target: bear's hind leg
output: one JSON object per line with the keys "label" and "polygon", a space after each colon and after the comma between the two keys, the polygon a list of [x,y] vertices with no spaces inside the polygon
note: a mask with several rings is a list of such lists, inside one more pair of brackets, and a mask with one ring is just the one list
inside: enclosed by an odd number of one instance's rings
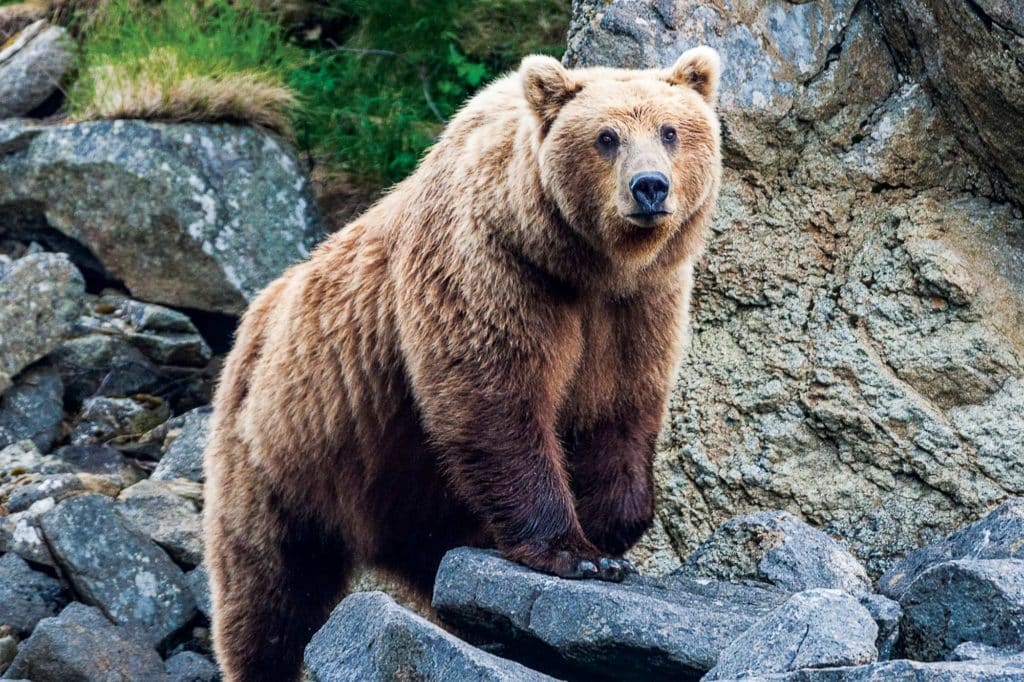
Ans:
{"label": "bear's hind leg", "polygon": [[352,558],[341,536],[325,531],[321,524],[309,520],[297,521],[275,511],[280,508],[271,495],[261,503],[231,507],[233,500],[223,500],[219,506],[226,508],[226,515],[217,514],[208,525],[208,558],[214,606],[213,630],[216,652],[226,682],[286,681],[298,679],[304,649],[314,633],[320,628],[346,588],[352,569]]}

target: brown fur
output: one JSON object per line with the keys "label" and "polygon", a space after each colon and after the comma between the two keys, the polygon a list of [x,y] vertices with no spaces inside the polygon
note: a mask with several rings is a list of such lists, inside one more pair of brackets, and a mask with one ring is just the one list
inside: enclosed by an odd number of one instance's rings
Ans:
{"label": "brown fur", "polygon": [[[207,460],[207,560],[212,574],[215,646],[227,680],[293,679],[304,647],[343,592],[353,567],[364,563],[392,572],[428,596],[441,555],[459,545],[496,546],[512,559],[559,576],[622,578],[618,558],[652,522],[652,451],[684,340],[692,272],[717,195],[720,172],[718,123],[713,111],[719,65],[714,51],[698,47],[667,71],[565,70],[551,58],[529,57],[518,72],[496,82],[466,104],[412,176],[266,289],[246,312],[219,387]],[[646,222],[622,216],[630,212],[629,176],[656,169],[671,177],[670,216]],[[594,142],[605,127],[614,129],[622,143],[615,154],[599,153]],[[679,132],[676,144],[666,144],[659,132],[669,123]]]}

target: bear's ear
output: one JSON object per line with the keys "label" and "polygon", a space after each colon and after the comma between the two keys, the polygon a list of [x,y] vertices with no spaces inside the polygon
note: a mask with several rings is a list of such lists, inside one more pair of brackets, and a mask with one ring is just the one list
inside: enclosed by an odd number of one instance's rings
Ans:
{"label": "bear's ear", "polygon": [[716,104],[720,74],[720,58],[716,50],[706,45],[686,50],[678,59],[675,64],[664,72],[664,78],[673,85],[681,85],[689,87],[696,91],[706,101],[712,105]]}
{"label": "bear's ear", "polygon": [[538,116],[545,128],[553,122],[562,106],[573,98],[582,86],[573,78],[569,71],[562,66],[560,62],[550,56],[532,55],[522,59],[519,71],[527,101]]}

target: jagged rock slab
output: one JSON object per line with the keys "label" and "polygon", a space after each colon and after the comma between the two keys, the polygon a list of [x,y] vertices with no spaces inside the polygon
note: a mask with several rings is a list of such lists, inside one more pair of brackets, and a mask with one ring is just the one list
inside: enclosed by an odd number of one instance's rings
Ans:
{"label": "jagged rock slab", "polygon": [[978,521],[928,545],[912,552],[892,566],[878,581],[878,591],[891,598],[899,600],[914,581],[927,570],[941,563],[959,559],[1024,559],[1024,498],[1014,498],[1005,502]]}
{"label": "jagged rock slab", "polygon": [[87,445],[107,442],[121,436],[130,436],[141,435],[168,419],[170,414],[168,405],[160,399],[95,397],[85,400],[78,422],[70,436],[71,445]]}
{"label": "jagged rock slab", "polygon": [[142,471],[125,457],[117,450],[108,446],[97,444],[69,445],[60,448],[53,453],[55,457],[67,463],[78,473],[107,477],[120,481],[123,487],[129,486],[143,477]]}
{"label": "jagged rock slab", "polygon": [[20,557],[12,552],[0,556],[0,626],[6,625],[14,629],[18,635],[27,636],[41,619],[54,616],[59,612],[66,602],[60,583],[55,579],[43,573],[34,570]]}
{"label": "jagged rock slab", "polygon": [[281,141],[250,128],[227,125],[176,125],[134,121],[101,121],[42,127],[19,122],[0,123],[0,148],[19,148],[18,154],[0,155],[0,212],[6,204],[39,205],[39,216],[17,237],[46,243],[75,243],[107,277],[122,281],[134,298],[169,305],[238,315],[256,294],[287,267],[305,257],[323,232],[310,185],[295,155]]}
{"label": "jagged rock slab", "polygon": [[781,674],[739,678],[728,682],[806,682],[1021,682],[1024,678],[1024,667],[1011,664],[996,663],[958,662],[928,663],[905,660],[897,660],[863,666],[804,670]]}
{"label": "jagged rock slab", "polygon": [[215,682],[220,679],[218,667],[211,661],[202,655],[189,651],[184,651],[167,658],[166,667],[168,682]]}
{"label": "jagged rock slab", "polygon": [[34,503],[25,511],[0,517],[0,552],[13,553],[33,563],[49,566],[57,566],[53,557],[38,524],[39,517],[54,508],[55,502],[53,498],[48,497]]}
{"label": "jagged rock slab", "polygon": [[798,592],[814,588],[840,589],[858,595],[870,592],[871,583],[863,567],[843,546],[825,534],[784,511],[765,511],[733,519],[720,526],[686,561],[680,570],[681,574],[727,580],[750,579],[768,583],[790,592]]}
{"label": "jagged rock slab", "polygon": [[65,74],[72,64],[72,51],[69,37],[63,28],[47,25],[45,21],[41,20],[28,26],[12,39],[12,43],[0,50],[0,119],[22,116],[29,113],[57,91]]}
{"label": "jagged rock slab", "polygon": [[970,560],[948,561],[929,569],[910,584],[900,602],[904,612],[902,624],[903,646],[907,656],[915,660],[934,661],[947,659],[959,645],[969,642],[1024,651],[1024,560]]}
{"label": "jagged rock slab", "polygon": [[118,498],[117,511],[131,526],[146,535],[163,548],[179,563],[194,566],[203,560],[203,542],[200,516],[194,502],[176,495],[168,486],[152,479],[147,479],[123,490]]}
{"label": "jagged rock slab", "polygon": [[313,680],[317,682],[383,682],[402,679],[418,680],[424,682],[443,682],[450,680],[509,681],[540,681],[554,679],[515,663],[499,658],[469,645],[394,602],[390,597],[380,591],[350,594],[335,610],[327,622],[314,636],[305,651],[305,663]]}
{"label": "jagged rock slab", "polygon": [[212,600],[209,582],[209,575],[205,564],[201,564],[186,574],[186,580],[189,586],[197,606],[198,610],[208,618],[212,618]]}
{"label": "jagged rock slab", "polygon": [[40,476],[34,480],[23,482],[23,478],[36,478],[34,477],[20,477],[7,496],[6,505],[8,511],[14,513],[28,510],[35,503],[47,498],[53,498],[55,502],[73,492],[81,490],[85,487],[80,478],[74,474],[66,473],[47,476]]}
{"label": "jagged rock slab", "polygon": [[195,604],[183,573],[164,552],[147,538],[128,528],[114,509],[114,501],[99,495],[84,495],[66,500],[40,518],[40,526],[56,559],[79,595],[86,601],[97,606],[116,624],[125,626],[153,645],[160,643],[187,623],[195,612]]}
{"label": "jagged rock slab", "polygon": [[[6,264],[0,263],[0,391],[5,390],[21,370],[47,354],[58,345],[77,317],[81,307],[85,280],[64,254],[35,253]],[[4,193],[3,182],[0,182],[0,195]]]}
{"label": "jagged rock slab", "polygon": [[156,480],[185,479],[200,483],[204,481],[203,466],[203,452],[207,443],[209,421],[212,409],[205,407],[200,407],[187,413],[180,418],[180,430],[161,458],[151,477]]}
{"label": "jagged rock slab", "polygon": [[[766,587],[736,585],[678,577],[657,580],[634,577],[621,584],[582,580],[573,582],[541,574],[502,559],[497,553],[462,548],[449,552],[442,562],[435,584],[433,606],[443,620],[482,637],[494,638],[507,644],[510,657],[525,658],[529,664],[555,667],[564,664],[587,675],[623,679],[642,679],[658,675],[695,679],[715,665],[721,651],[762,616],[786,600],[784,593]],[[542,651],[542,657],[534,661],[532,655]]]}
{"label": "jagged rock slab", "polygon": [[113,680],[125,681],[164,680],[164,665],[156,651],[137,640],[128,631],[113,625],[97,609],[75,602],[65,608],[58,617],[44,619],[34,630],[31,637],[21,644],[15,659],[4,675],[4,679],[27,679],[33,682],[55,682]]}
{"label": "jagged rock slab", "polygon": [[870,664],[877,660],[875,641],[878,633],[876,624],[866,609],[852,595],[836,590],[815,589],[795,594],[783,605],[760,620],[730,644],[721,654],[716,665],[703,680],[720,680],[794,671],[802,669]]}
{"label": "jagged rock slab", "polygon": [[45,365],[32,367],[22,372],[15,381],[0,397],[0,448],[25,439],[31,439],[41,451],[49,451],[59,436],[63,412],[63,387],[59,373],[52,367]]}
{"label": "jagged rock slab", "polygon": [[903,615],[902,609],[898,602],[877,594],[868,594],[860,596],[859,601],[867,610],[875,622],[878,628],[878,635],[876,639],[876,648],[878,652],[878,660],[883,661],[891,659],[900,635],[899,625]]}

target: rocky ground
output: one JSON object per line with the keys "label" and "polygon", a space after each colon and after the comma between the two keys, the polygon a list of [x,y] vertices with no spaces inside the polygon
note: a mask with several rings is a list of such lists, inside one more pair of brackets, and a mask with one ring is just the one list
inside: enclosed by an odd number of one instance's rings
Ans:
{"label": "rocky ground", "polygon": [[[716,45],[726,61],[722,103],[727,169],[720,214],[698,276],[692,347],[678,383],[658,458],[658,523],[633,554],[642,572],[620,585],[557,580],[505,562],[493,553],[461,549],[448,555],[437,578],[431,621],[380,592],[358,592],[342,602],[306,650],[307,675],[314,680],[452,679],[917,681],[1024,680],[1024,393],[1024,169],[1019,155],[1024,15],[1010,3],[950,0],[750,2],[576,0],[568,63],[658,66],[698,41]],[[244,127],[119,121],[72,123],[60,119],[59,81],[74,59],[62,29],[0,16],[0,672],[6,680],[214,680],[206,576],[202,563],[203,450],[212,388],[240,312],[261,287],[308,252],[323,233],[310,182],[287,142]]]}

